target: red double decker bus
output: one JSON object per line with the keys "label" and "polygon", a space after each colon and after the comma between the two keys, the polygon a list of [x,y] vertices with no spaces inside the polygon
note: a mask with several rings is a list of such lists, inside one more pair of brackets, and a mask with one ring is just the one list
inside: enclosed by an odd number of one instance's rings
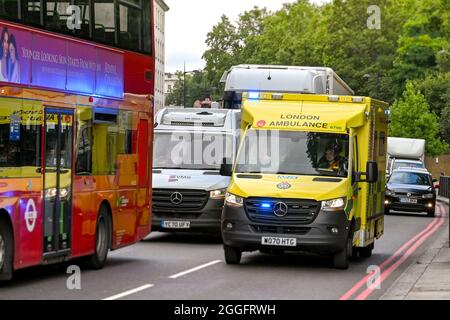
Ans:
{"label": "red double decker bus", "polygon": [[82,257],[93,268],[103,268],[109,251],[133,244],[150,233],[153,106],[152,102],[154,74],[152,0],[67,0],[63,1],[37,0],[0,0],[0,280],[10,280],[15,270],[37,265],[56,263]]}

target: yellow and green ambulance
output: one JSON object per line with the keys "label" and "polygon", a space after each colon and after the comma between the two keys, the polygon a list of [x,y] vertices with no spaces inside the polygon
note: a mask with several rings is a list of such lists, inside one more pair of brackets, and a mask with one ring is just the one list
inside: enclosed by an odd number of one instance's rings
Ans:
{"label": "yellow and green ambulance", "polygon": [[220,174],[232,176],[222,215],[221,224],[225,257],[227,264],[240,264],[242,252],[259,250],[263,252],[305,251],[333,256],[334,268],[348,268],[349,258],[353,256],[370,257],[376,240],[382,236],[384,227],[385,171],[388,128],[388,104],[367,97],[251,92],[243,94],[242,123],[242,137],[237,159],[234,165],[230,165],[231,161],[224,161]]}

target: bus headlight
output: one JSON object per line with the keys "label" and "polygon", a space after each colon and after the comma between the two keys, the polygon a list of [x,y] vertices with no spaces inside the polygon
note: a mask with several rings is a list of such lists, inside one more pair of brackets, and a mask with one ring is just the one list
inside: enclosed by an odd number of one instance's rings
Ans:
{"label": "bus headlight", "polygon": [[210,191],[210,198],[213,199],[218,199],[216,200],[224,199],[226,194],[226,188],[222,189],[221,189]]}
{"label": "bus headlight", "polygon": [[[57,189],[55,188],[48,188],[50,189],[46,189],[45,193],[45,197],[48,198],[52,198],[56,197],[57,193]],[[68,195],[69,191],[69,190],[65,188],[61,188],[59,194],[60,198],[64,198]]]}
{"label": "bus headlight", "polygon": [[45,197],[48,198],[52,198],[56,197],[57,191],[57,189],[55,188],[50,188],[45,190]]}
{"label": "bus headlight", "polygon": [[339,198],[330,200],[322,201],[322,205],[321,209],[325,211],[337,211],[344,210],[346,205],[346,199],[344,196],[343,198]]}
{"label": "bus headlight", "polygon": [[225,201],[227,205],[231,206],[232,207],[242,207],[243,205],[243,198],[230,193],[226,193]]}

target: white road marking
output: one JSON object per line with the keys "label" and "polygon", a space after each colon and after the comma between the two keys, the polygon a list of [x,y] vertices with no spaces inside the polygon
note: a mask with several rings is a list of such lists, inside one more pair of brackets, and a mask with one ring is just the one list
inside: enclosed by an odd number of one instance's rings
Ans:
{"label": "white road marking", "polygon": [[104,300],[116,300],[132,294],[154,287],[154,285],[152,284],[149,284],[142,286],[116,295],[103,299]]}
{"label": "white road marking", "polygon": [[222,262],[222,260],[215,260],[210,262],[196,267],[182,272],[176,274],[169,277],[171,279],[175,279],[181,277],[185,275],[199,270],[205,268]]}

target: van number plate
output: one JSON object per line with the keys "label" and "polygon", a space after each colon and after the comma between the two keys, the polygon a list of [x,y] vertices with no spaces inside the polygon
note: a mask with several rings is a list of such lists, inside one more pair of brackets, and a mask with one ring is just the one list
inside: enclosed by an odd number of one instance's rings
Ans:
{"label": "van number plate", "polygon": [[190,221],[162,221],[161,224],[162,227],[168,229],[190,229]]}
{"label": "van number plate", "polygon": [[262,237],[261,243],[262,245],[277,246],[291,247],[295,247],[297,244],[296,238],[291,238],[271,237]]}

